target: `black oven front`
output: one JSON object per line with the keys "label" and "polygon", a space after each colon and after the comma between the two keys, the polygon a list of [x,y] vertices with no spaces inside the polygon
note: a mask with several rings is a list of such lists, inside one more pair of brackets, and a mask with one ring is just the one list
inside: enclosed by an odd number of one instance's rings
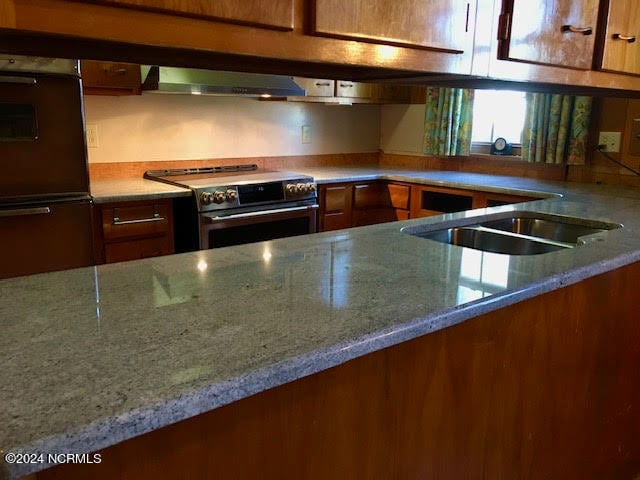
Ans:
{"label": "black oven front", "polygon": [[316,222],[318,205],[314,203],[300,205],[301,204],[280,204],[271,208],[265,208],[255,211],[224,214],[214,213],[203,213],[199,214],[200,248],[205,249],[236,245],[312,233],[316,232]]}

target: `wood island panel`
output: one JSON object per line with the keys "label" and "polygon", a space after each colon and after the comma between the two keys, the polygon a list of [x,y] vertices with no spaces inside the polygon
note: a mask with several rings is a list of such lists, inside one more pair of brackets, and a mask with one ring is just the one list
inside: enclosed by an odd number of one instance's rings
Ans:
{"label": "wood island panel", "polygon": [[640,385],[635,380],[640,358],[640,330],[636,302],[640,263],[635,263],[374,353],[103,450],[101,465],[63,465],[38,473],[37,479],[81,479],[223,478],[246,479],[265,478],[318,479],[341,478],[461,480],[465,479],[576,480],[633,479],[640,473]]}

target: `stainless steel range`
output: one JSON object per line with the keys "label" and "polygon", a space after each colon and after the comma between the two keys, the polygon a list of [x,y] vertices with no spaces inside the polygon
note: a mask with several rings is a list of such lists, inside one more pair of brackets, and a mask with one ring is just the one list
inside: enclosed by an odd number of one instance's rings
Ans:
{"label": "stainless steel range", "polygon": [[191,189],[194,194],[193,201],[195,205],[199,248],[203,249],[241,244],[315,232],[317,204],[316,185],[312,177],[289,172],[261,170],[254,164],[243,165],[163,170],[152,170],[144,173],[145,178]]}

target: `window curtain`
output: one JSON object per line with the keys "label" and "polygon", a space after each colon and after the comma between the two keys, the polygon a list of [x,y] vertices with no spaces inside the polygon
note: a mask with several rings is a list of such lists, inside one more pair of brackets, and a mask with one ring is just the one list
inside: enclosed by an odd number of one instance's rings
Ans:
{"label": "window curtain", "polygon": [[541,163],[583,165],[586,160],[587,144],[592,102],[591,97],[535,93],[526,93],[527,103],[525,121],[522,138],[522,156],[524,160]]}
{"label": "window curtain", "polygon": [[474,90],[470,89],[427,87],[423,144],[423,153],[434,155],[469,155],[471,146]]}

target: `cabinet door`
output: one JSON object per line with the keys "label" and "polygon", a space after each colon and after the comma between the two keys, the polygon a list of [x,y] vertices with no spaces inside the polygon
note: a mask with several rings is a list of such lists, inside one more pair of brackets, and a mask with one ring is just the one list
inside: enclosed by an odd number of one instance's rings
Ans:
{"label": "cabinet door", "polygon": [[294,81],[301,87],[305,89],[306,93],[306,97],[333,97],[335,86],[335,80],[323,79],[310,78],[298,77],[294,77]]}
{"label": "cabinet door", "polygon": [[90,61],[81,61],[81,67],[83,90],[85,94],[94,95],[139,95],[141,92],[141,79],[140,66],[136,64]]}
{"label": "cabinet door", "polygon": [[603,56],[601,66],[603,70],[640,75],[640,0],[631,0],[619,1],[609,0],[608,17],[604,39]]}
{"label": "cabinet door", "polygon": [[513,0],[506,2],[500,21],[500,48],[499,57],[503,59],[589,70],[592,66],[598,13],[598,0],[571,1],[567,0],[547,0],[540,2],[533,2],[529,0]]}
{"label": "cabinet door", "polygon": [[[293,30],[293,22],[294,0],[272,0],[268,2],[257,0],[218,0],[214,1],[208,0],[100,0],[101,3],[174,13],[183,15],[208,18],[235,23],[258,25],[284,30]],[[95,3],[85,0],[78,0],[88,3]]]}
{"label": "cabinet door", "polygon": [[372,98],[372,85],[367,83],[344,81],[340,80],[336,82],[335,93],[336,97],[365,98]]}
{"label": "cabinet door", "polygon": [[391,2],[384,0],[315,0],[315,16],[312,28],[314,33],[329,36],[354,39],[378,43],[403,45],[460,53],[471,50],[473,39],[473,27],[475,16],[475,3],[456,0],[435,0],[427,2],[420,0],[398,0]]}

